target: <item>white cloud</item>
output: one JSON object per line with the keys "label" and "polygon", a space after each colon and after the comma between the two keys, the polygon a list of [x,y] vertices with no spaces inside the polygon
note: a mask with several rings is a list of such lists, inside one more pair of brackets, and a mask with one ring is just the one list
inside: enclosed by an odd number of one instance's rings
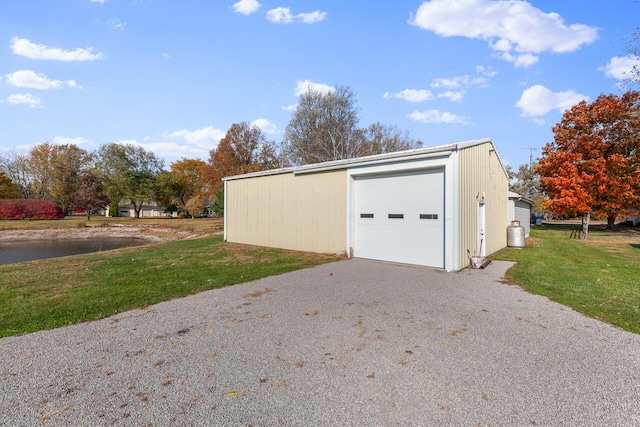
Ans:
{"label": "white cloud", "polygon": [[42,101],[38,98],[28,93],[23,94],[17,94],[11,95],[7,97],[7,101],[12,104],[23,104],[27,105],[32,108],[40,107]]}
{"label": "white cloud", "polygon": [[233,4],[233,9],[238,13],[245,15],[249,15],[255,13],[260,8],[261,4],[256,0],[241,0]]}
{"label": "white cloud", "polygon": [[119,141],[119,143],[136,145],[154,153],[158,157],[166,161],[164,163],[172,163],[182,158],[208,160],[210,149],[215,148],[215,145],[205,149],[201,147],[178,143],[169,141],[147,142],[139,142],[135,140]]}
{"label": "white cloud", "polygon": [[436,78],[432,80],[430,86],[434,88],[440,88],[457,89],[463,87],[482,86],[486,86],[489,81],[489,77],[495,76],[495,73],[487,73],[486,75],[482,75],[473,77],[469,75],[456,76],[447,78]]}
{"label": "white cloud", "polygon": [[299,104],[292,104],[281,108],[285,111],[295,111],[297,109],[297,105]]}
{"label": "white cloud", "polygon": [[315,92],[323,94],[327,94],[335,91],[334,87],[325,84],[319,83],[314,83],[307,79],[303,81],[297,81],[296,88],[295,86],[294,92],[295,96],[300,96],[306,93],[308,89],[310,89]]}
{"label": "white cloud", "polygon": [[279,7],[274,9],[267,11],[266,16],[269,21],[273,23],[283,23],[287,24],[293,22],[293,16],[289,8],[283,7]]}
{"label": "white cloud", "polygon": [[323,21],[326,18],[327,14],[326,12],[314,11],[313,12],[307,13],[301,13],[296,16],[297,19],[304,23],[310,24]]}
{"label": "white cloud", "polygon": [[497,76],[497,71],[492,70],[491,67],[485,67],[481,65],[477,65],[479,66],[476,66],[476,71],[477,73],[485,76],[490,78],[495,76],[496,74]]}
{"label": "white cloud", "polygon": [[73,80],[63,81],[51,79],[45,75],[36,73],[31,70],[20,70],[6,75],[7,81],[11,84],[16,87],[44,90],[61,88],[64,85],[76,88],[82,88]]}
{"label": "white cloud", "polygon": [[450,101],[457,102],[462,100],[466,92],[462,91],[446,91],[438,95],[438,98],[448,98]]}
{"label": "white cloud", "polygon": [[227,132],[209,126],[204,128],[191,131],[184,129],[176,131],[163,133],[161,137],[168,138],[177,138],[182,139],[188,143],[198,147],[211,149],[217,146],[220,140],[224,138]]}
{"label": "white cloud", "polygon": [[104,4],[107,1],[105,0],[89,0],[92,2]]}
{"label": "white cloud", "polygon": [[127,26],[127,22],[123,22],[118,19],[111,19],[107,21],[107,24],[118,30],[122,30]]}
{"label": "white cloud", "polygon": [[91,143],[91,141],[85,138],[81,137],[70,137],[56,136],[51,138],[51,142],[56,145],[73,145],[80,146],[85,145]]}
{"label": "white cloud", "polygon": [[268,120],[263,118],[261,118],[254,120],[251,124],[251,126],[255,126],[259,128],[262,132],[268,135],[274,135],[280,133],[277,129],[276,125],[272,123]]}
{"label": "white cloud", "polygon": [[266,16],[267,20],[273,23],[288,24],[297,21],[309,24],[319,22],[325,19],[328,13],[317,11],[306,13],[302,13],[294,15],[288,7],[277,7],[279,8],[272,9],[266,12]]}
{"label": "white cloud", "polygon": [[17,55],[24,56],[31,59],[69,61],[91,61],[105,58],[103,54],[95,51],[94,47],[84,48],[77,48],[73,50],[65,50],[57,48],[53,48],[43,45],[33,43],[27,39],[17,37],[13,37],[11,41],[12,52]]}
{"label": "white cloud", "polygon": [[467,118],[460,116],[447,112],[442,112],[439,110],[432,110],[420,111],[416,110],[407,116],[413,120],[424,123],[451,124],[468,124]]}
{"label": "white cloud", "polygon": [[509,62],[512,62],[516,68],[527,68],[532,65],[533,65],[539,61],[539,57],[531,54],[514,55],[509,52],[504,52],[500,53],[497,53],[492,56],[497,57]]}
{"label": "white cloud", "polygon": [[437,95],[438,98],[447,98],[452,101],[456,102],[462,100],[467,92],[467,90],[473,87],[488,87],[490,79],[498,73],[490,68],[492,67],[476,66],[476,75],[474,76],[468,74],[449,77],[442,77],[434,78],[430,84],[431,88],[442,89],[447,89],[446,91]]}
{"label": "white cloud", "polygon": [[513,63],[517,67],[529,67],[538,61],[537,55],[544,52],[565,53],[575,51],[584,45],[595,41],[597,37],[597,28],[581,24],[566,24],[558,13],[545,13],[528,2],[520,0],[501,1],[481,0],[452,1],[448,0],[432,0],[422,2],[415,15],[410,16],[409,24],[431,31],[442,37],[459,36],[487,41],[490,48],[496,51],[499,57]]}
{"label": "white cloud", "polygon": [[547,88],[541,85],[536,85],[525,89],[518,101],[515,105],[522,110],[521,116],[526,117],[537,117],[542,116],[553,110],[557,110],[562,112],[583,100],[588,101],[590,97],[578,93],[572,90],[560,92],[553,92]]}
{"label": "white cloud", "polygon": [[167,59],[172,59],[171,55],[169,53],[163,52],[162,54],[161,52],[161,57]]}
{"label": "white cloud", "polygon": [[387,92],[382,96],[386,99],[390,99],[392,98],[401,99],[410,102],[418,103],[433,99],[434,99],[434,95],[431,91],[424,89],[406,89],[394,94]]}
{"label": "white cloud", "polygon": [[616,56],[611,59],[607,65],[598,68],[598,70],[603,71],[607,77],[619,80],[624,80],[630,78],[634,69],[640,70],[640,58],[630,56],[620,57]]}

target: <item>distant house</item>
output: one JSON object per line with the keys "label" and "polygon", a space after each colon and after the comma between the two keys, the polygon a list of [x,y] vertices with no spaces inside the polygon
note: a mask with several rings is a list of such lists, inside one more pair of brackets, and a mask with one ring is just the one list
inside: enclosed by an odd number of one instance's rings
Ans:
{"label": "distant house", "polygon": [[530,221],[532,213],[533,201],[515,192],[509,191],[508,194],[508,202],[507,206],[508,212],[508,224],[515,220],[520,221],[520,225],[525,228],[525,237],[529,237],[530,231]]}
{"label": "distant house", "polygon": [[[167,218],[174,217],[175,213],[173,214],[165,211],[165,207],[158,206],[156,203],[150,203],[142,206],[140,213],[140,218]],[[118,209],[118,217],[135,217],[135,210],[133,204],[119,204]],[[109,209],[106,209],[106,217],[110,216],[109,213]]]}

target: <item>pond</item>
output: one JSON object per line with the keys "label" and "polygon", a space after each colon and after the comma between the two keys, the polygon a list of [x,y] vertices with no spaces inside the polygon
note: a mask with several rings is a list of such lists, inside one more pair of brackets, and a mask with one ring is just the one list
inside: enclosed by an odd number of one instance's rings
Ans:
{"label": "pond", "polygon": [[141,245],[148,242],[141,239],[131,238],[104,238],[102,239],[84,239],[62,240],[32,240],[22,241],[0,242],[0,265],[42,259],[96,252]]}

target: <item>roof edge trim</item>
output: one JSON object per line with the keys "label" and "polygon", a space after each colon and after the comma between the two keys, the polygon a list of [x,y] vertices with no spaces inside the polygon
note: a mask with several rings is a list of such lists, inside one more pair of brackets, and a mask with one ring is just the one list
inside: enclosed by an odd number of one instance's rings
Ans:
{"label": "roof edge trim", "polygon": [[483,138],[436,146],[425,147],[409,150],[374,155],[362,157],[338,160],[300,166],[282,168],[225,177],[221,180],[226,181],[256,177],[289,173],[293,173],[296,175],[328,171],[379,163],[416,159],[438,155],[450,155],[451,152],[477,145],[483,144],[488,142],[493,145],[492,139],[488,138]]}

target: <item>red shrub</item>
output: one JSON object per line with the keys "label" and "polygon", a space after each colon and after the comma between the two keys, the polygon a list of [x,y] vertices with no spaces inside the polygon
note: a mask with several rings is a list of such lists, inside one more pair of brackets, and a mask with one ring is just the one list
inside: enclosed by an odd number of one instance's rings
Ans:
{"label": "red shrub", "polygon": [[64,213],[56,203],[42,200],[15,200],[0,200],[0,219],[5,220],[10,220],[31,219],[35,220],[48,219],[60,219],[64,217]]}

